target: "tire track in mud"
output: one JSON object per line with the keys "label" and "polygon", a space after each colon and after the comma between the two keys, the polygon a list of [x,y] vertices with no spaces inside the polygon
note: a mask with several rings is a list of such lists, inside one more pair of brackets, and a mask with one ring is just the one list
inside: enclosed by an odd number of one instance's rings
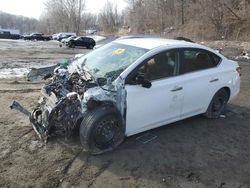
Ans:
{"label": "tire track in mud", "polygon": [[79,152],[75,154],[73,158],[71,160],[70,159],[68,163],[64,168],[62,172],[64,173],[62,174],[67,174],[67,173],[69,169],[72,165],[76,159],[82,152],[83,151],[79,151]]}
{"label": "tire track in mud", "polygon": [[[70,159],[68,161],[65,165],[62,171],[62,176],[63,174],[62,180],[58,186],[58,187],[77,186],[84,184],[88,187],[92,187],[95,182],[96,182],[97,178],[101,176],[110,166],[112,164],[112,160],[108,160],[104,162],[100,162],[102,163],[100,165],[96,165],[96,158],[91,158],[94,156],[88,155],[90,154],[83,152],[85,151],[81,149],[81,151],[79,151]],[[68,150],[68,148],[65,149]]]}
{"label": "tire track in mud", "polygon": [[[80,147],[73,148],[69,145],[63,141],[56,141],[63,147],[63,151],[65,151],[73,156],[68,158],[63,165],[61,172],[62,177],[60,183],[57,187],[65,187],[64,184],[68,184],[73,185],[79,184],[80,179],[79,179],[82,175],[87,167],[88,166],[85,166],[88,162],[89,155],[83,156],[80,155],[84,154],[83,149]],[[84,160],[85,162],[82,161],[82,158],[86,159]]]}
{"label": "tire track in mud", "polygon": [[37,92],[41,90],[41,88],[36,88],[32,89],[14,89],[16,90],[12,89],[0,90],[0,93],[24,93]]}
{"label": "tire track in mud", "polygon": [[10,156],[10,155],[15,152],[19,150],[23,144],[25,144],[30,140],[33,135],[33,134],[29,136],[26,137],[28,138],[23,139],[24,137],[25,136],[30,134],[30,132],[31,134],[33,129],[30,129],[26,131],[20,136],[16,139],[14,140],[10,143],[10,147],[9,151],[5,154],[5,156],[0,158],[2,162],[3,161],[11,157]]}
{"label": "tire track in mud", "polygon": [[26,131],[12,142],[16,142],[23,137],[28,134],[32,131],[33,131],[33,128],[30,128],[30,129]]}
{"label": "tire track in mud", "polygon": [[99,169],[94,175],[94,176],[88,185],[88,188],[90,187],[96,182],[97,178],[101,176],[101,173],[102,175],[104,171],[109,168],[109,167],[112,163],[112,161],[110,160],[108,161],[102,165]]}
{"label": "tire track in mud", "polygon": [[79,185],[81,180],[82,174],[87,170],[88,166],[88,164],[89,156],[86,157],[85,162],[81,161],[81,159],[79,159],[81,154],[84,152],[80,151],[71,159],[69,161],[66,165],[62,171],[62,173],[63,177],[61,182],[59,186],[57,187],[65,187],[64,184],[69,184],[70,186]]}

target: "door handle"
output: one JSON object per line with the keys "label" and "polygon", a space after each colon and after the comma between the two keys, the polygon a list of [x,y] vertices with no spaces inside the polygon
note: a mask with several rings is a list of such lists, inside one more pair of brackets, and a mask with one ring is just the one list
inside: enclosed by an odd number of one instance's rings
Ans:
{"label": "door handle", "polygon": [[218,78],[214,78],[210,80],[210,83],[219,81],[219,79]]}
{"label": "door handle", "polygon": [[175,88],[171,90],[173,92],[182,90],[184,88],[181,86],[175,86],[177,87],[173,87]]}

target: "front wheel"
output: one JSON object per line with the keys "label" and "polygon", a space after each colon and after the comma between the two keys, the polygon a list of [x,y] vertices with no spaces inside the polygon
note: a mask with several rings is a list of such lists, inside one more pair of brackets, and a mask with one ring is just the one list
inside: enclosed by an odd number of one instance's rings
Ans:
{"label": "front wheel", "polygon": [[94,155],[103,153],[114,149],[121,144],[124,139],[124,128],[121,115],[118,110],[113,107],[107,106],[103,106],[92,110],[86,114],[81,124],[80,131],[80,139],[81,143],[85,150]]}
{"label": "front wheel", "polygon": [[213,97],[205,114],[204,114],[207,118],[214,119],[219,118],[225,108],[226,105],[229,99],[229,95],[227,91],[224,89],[220,89]]}

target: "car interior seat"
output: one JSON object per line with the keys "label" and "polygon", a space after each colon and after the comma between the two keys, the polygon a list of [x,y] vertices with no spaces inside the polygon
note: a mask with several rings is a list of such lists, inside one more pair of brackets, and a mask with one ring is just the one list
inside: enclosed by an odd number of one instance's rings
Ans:
{"label": "car interior seat", "polygon": [[198,70],[206,68],[211,67],[209,55],[208,57],[208,54],[204,53],[197,53],[196,58],[195,65],[196,63],[196,69]]}
{"label": "car interior seat", "polygon": [[146,66],[147,71],[146,72],[145,77],[150,80],[158,79],[168,77],[173,75],[173,68],[172,66],[168,64],[168,60],[165,54],[158,54],[154,59],[149,61]]}

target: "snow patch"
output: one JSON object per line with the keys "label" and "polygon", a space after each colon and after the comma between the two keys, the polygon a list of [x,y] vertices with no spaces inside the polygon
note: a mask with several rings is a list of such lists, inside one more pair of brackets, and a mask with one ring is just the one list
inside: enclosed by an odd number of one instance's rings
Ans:
{"label": "snow patch", "polygon": [[243,59],[250,60],[250,54],[246,53],[243,53],[243,54],[236,57],[236,59]]}
{"label": "snow patch", "polygon": [[31,69],[25,68],[2,68],[4,69],[0,69],[0,79],[7,79],[22,78],[26,76],[30,70]]}

